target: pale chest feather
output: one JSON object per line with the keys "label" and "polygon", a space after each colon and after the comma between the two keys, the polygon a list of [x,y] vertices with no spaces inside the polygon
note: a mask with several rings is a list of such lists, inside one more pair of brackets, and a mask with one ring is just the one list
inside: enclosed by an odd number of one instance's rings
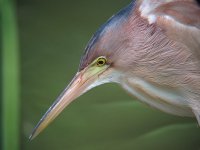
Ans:
{"label": "pale chest feather", "polygon": [[193,114],[191,110],[187,101],[181,91],[180,91],[176,89],[171,89],[167,87],[162,87],[155,84],[153,84],[147,81],[145,81],[139,78],[133,78],[130,78],[123,80],[122,85],[122,87],[126,90],[131,94],[136,97],[143,102],[153,107],[168,113],[180,116],[193,116]]}

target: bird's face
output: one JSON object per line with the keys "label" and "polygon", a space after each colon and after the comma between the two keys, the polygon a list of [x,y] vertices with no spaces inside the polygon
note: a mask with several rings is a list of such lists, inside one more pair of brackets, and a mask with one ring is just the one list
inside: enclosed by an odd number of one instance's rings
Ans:
{"label": "bird's face", "polygon": [[77,73],[74,77],[71,82],[63,92],[48,110],[42,118],[34,130],[30,138],[31,139],[35,138],[38,134],[52,122],[61,112],[66,106],[78,97],[89,90],[99,85],[110,82],[117,82],[120,76],[117,72],[108,61],[108,59],[104,56],[100,56],[95,59],[87,66],[83,69],[77,72]]}
{"label": "bird's face", "polygon": [[79,70],[75,76],[67,87],[48,110],[37,125],[33,131],[30,139],[34,138],[55,119],[66,106],[78,97],[87,91],[99,85],[110,82],[118,82],[121,77],[120,69],[120,65],[123,66],[123,62],[126,58],[125,53],[124,53],[127,48],[128,42],[127,37],[125,33],[129,33],[126,29],[125,25],[127,25],[126,21],[128,17],[129,12],[133,6],[132,3],[130,6],[123,10],[113,17],[96,32],[90,41],[82,58],[80,64]]}

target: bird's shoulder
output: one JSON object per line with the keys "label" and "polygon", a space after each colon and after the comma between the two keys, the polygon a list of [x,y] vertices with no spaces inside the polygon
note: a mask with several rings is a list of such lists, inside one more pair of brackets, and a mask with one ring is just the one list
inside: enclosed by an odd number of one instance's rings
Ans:
{"label": "bird's shoulder", "polygon": [[140,0],[139,3],[139,9],[141,17],[147,19],[149,24],[155,24],[157,25],[166,32],[167,36],[173,40],[173,41],[177,41],[182,43],[188,47],[191,51],[198,55],[200,60],[200,10],[200,6],[197,0],[144,0]]}
{"label": "bird's shoulder", "polygon": [[195,27],[200,29],[200,5],[197,0],[140,0],[139,3],[139,9],[141,13],[141,16],[147,19],[149,19],[148,20],[150,24],[156,22],[157,20],[157,18],[161,17],[165,19],[166,20],[172,20],[183,25],[185,25]]}

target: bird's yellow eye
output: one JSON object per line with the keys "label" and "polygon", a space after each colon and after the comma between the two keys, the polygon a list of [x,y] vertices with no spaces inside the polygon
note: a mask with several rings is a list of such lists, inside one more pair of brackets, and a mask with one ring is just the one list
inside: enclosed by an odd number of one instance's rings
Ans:
{"label": "bird's yellow eye", "polygon": [[104,66],[105,65],[107,61],[106,58],[102,57],[100,58],[98,58],[96,64],[98,67]]}

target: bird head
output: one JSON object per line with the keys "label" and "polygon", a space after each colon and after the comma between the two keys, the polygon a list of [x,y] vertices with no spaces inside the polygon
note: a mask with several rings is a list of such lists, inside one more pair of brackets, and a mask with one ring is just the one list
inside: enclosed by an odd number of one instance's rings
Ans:
{"label": "bird head", "polygon": [[125,60],[129,58],[127,53],[125,52],[130,46],[130,37],[128,36],[130,32],[129,21],[132,16],[131,14],[135,4],[133,2],[130,4],[108,20],[105,24],[101,26],[93,36],[89,42],[81,59],[79,68],[77,73],[65,90],[61,94],[53,104],[44,115],[35,128],[31,134],[30,139],[33,139],[57,117],[66,106],[78,97],[83,94],[87,91],[99,85],[110,82],[119,82],[119,78],[123,75],[119,72],[125,71],[123,66],[124,66],[126,62]]}

